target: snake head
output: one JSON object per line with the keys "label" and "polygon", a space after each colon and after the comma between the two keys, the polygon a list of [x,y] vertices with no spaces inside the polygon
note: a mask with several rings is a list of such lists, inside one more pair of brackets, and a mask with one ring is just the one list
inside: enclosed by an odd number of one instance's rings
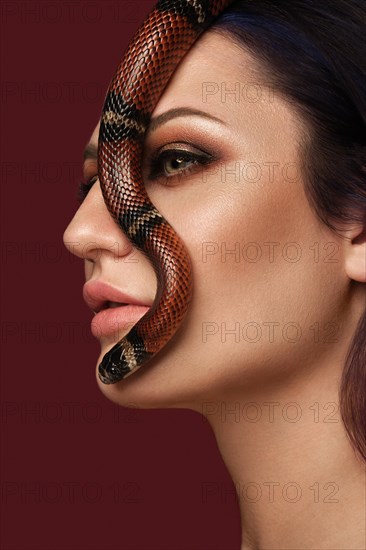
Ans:
{"label": "snake head", "polygon": [[104,355],[103,359],[98,368],[98,375],[100,380],[105,384],[113,384],[125,378],[145,363],[153,354],[146,351],[143,339],[132,329],[129,334],[116,344],[108,353]]}

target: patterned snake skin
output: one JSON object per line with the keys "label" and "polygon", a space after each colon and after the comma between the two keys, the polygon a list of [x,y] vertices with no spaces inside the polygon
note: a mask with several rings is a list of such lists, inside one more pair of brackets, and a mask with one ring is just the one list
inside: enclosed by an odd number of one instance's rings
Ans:
{"label": "patterned snake skin", "polygon": [[159,351],[175,333],[186,313],[192,294],[192,276],[189,256],[177,234],[149,200],[144,187],[141,169],[142,150],[144,134],[155,106],[173,72],[181,59],[200,35],[233,0],[159,0],[131,41],[108,89],[101,117],[98,144],[98,173],[102,193],[109,212],[136,248],[144,252],[153,265],[158,280],[158,289],[153,305],[125,336],[106,353],[98,368],[98,375],[103,384],[113,384],[133,373]]}

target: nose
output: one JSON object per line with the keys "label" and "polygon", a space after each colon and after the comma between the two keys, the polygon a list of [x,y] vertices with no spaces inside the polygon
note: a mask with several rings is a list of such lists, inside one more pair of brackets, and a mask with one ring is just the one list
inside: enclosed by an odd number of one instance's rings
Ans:
{"label": "nose", "polygon": [[98,180],[97,180],[70,222],[63,235],[63,240],[64,244],[69,251],[82,259],[96,262],[101,254],[121,257],[125,257],[133,252],[133,246],[127,237],[122,231],[110,214],[104,201]]}

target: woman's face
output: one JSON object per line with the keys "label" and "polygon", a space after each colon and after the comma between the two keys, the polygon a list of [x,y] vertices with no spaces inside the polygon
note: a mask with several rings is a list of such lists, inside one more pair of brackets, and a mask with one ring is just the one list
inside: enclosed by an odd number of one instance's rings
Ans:
{"label": "woman's face", "polygon": [[[152,114],[153,120],[172,109],[193,109],[207,113],[167,118],[148,130],[144,144],[143,167],[144,182],[150,199],[183,240],[192,260],[194,291],[188,312],[179,330],[165,347],[147,364],[117,384],[105,385],[98,379],[97,368],[104,355],[126,332],[121,331],[112,338],[100,338],[101,351],[96,363],[96,378],[101,390],[109,399],[122,405],[132,404],[140,408],[185,407],[200,411],[206,402],[255,394],[292,379],[302,370],[316,365],[316,360],[331,353],[340,330],[336,319],[341,319],[348,279],[342,269],[337,237],[317,220],[307,201],[300,172],[299,142],[304,129],[294,107],[277,94],[251,56],[223,37],[207,30],[179,65]],[[151,305],[157,286],[154,270],[145,256],[134,249],[108,212],[97,180],[64,233],[65,244],[85,261],[86,280],[100,280]],[[152,170],[152,158],[162,149],[177,151]],[[95,176],[97,162],[89,159],[85,165],[85,178]],[[97,146],[98,125],[90,139]],[[186,152],[183,163],[179,158],[181,150]]]}

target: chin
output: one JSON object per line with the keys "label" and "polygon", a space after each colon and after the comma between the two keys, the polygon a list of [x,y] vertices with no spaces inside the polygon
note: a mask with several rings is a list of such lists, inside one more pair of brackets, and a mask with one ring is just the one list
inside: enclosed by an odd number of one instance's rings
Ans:
{"label": "chin", "polygon": [[119,406],[142,409],[153,408],[164,408],[172,406],[172,399],[164,399],[164,393],[162,379],[162,375],[156,372],[158,370],[158,364],[147,364],[142,366],[132,373],[123,379],[113,384],[105,384],[99,379],[98,370],[99,365],[105,354],[112,346],[104,348],[99,357],[96,366],[95,373],[98,386],[105,397]]}

